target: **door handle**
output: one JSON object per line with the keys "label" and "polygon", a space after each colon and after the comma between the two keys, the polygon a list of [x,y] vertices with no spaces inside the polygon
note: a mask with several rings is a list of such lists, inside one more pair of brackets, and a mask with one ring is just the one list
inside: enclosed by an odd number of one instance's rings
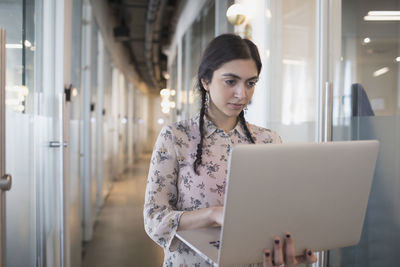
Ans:
{"label": "door handle", "polygon": [[[59,141],[50,141],[49,143],[49,147],[54,148],[62,147],[61,146],[61,142]],[[63,147],[67,147],[68,145],[68,143],[64,141],[63,143]]]}
{"label": "door handle", "polygon": [[4,191],[7,191],[11,189],[12,183],[12,176],[8,174],[6,174],[2,176],[0,180],[0,189]]}

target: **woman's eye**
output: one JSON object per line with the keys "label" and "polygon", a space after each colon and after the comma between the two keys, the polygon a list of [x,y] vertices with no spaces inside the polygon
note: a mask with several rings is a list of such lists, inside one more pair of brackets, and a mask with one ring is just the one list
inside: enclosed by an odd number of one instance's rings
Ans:
{"label": "woman's eye", "polygon": [[256,85],[256,81],[250,81],[247,83],[248,87],[254,87]]}
{"label": "woman's eye", "polygon": [[225,82],[227,85],[231,85],[230,86],[235,84],[235,80],[225,80]]}

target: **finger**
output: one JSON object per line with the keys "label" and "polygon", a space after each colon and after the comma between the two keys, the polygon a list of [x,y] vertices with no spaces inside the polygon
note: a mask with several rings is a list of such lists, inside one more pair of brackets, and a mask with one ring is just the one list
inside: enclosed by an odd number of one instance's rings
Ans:
{"label": "finger", "polygon": [[281,241],[279,237],[275,237],[274,240],[274,246],[273,244],[274,249],[273,262],[275,266],[279,266],[284,264],[283,253],[283,246]]}
{"label": "finger", "polygon": [[263,266],[266,267],[273,267],[272,260],[272,254],[270,250],[265,250],[264,253],[263,262]]}
{"label": "finger", "polygon": [[285,254],[285,262],[287,266],[295,266],[297,263],[295,252],[294,243],[293,238],[291,234],[287,232],[286,234],[285,232],[285,244],[284,248]]}
{"label": "finger", "polygon": [[317,258],[315,254],[310,249],[306,249],[304,255],[298,256],[296,256],[296,259],[298,264],[301,263],[311,264],[317,262]]}

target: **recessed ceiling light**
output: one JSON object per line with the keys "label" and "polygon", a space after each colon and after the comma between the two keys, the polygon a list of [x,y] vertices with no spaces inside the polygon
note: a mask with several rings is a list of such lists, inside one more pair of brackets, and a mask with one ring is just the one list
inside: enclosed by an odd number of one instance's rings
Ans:
{"label": "recessed ceiling light", "polygon": [[368,16],[400,16],[400,11],[369,11],[368,14]]}
{"label": "recessed ceiling light", "polygon": [[367,16],[364,16],[364,20],[367,21],[400,21],[400,11],[369,11],[367,14]]}
{"label": "recessed ceiling light", "polygon": [[382,75],[388,72],[389,70],[389,68],[387,67],[383,67],[383,68],[376,70],[373,74],[374,77],[377,77]]}

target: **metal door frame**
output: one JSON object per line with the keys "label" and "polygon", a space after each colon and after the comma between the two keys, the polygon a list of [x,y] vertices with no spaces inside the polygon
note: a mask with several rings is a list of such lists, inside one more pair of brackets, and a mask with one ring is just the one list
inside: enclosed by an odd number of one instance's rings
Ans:
{"label": "metal door frame", "polygon": [[[6,55],[6,50],[5,46],[6,42],[6,30],[1,28],[0,31],[0,176],[2,177],[5,173],[5,93]],[[5,192],[2,190],[0,190],[0,267],[5,267],[5,258],[6,254],[5,249],[6,234],[5,229],[6,224],[5,215]]]}

